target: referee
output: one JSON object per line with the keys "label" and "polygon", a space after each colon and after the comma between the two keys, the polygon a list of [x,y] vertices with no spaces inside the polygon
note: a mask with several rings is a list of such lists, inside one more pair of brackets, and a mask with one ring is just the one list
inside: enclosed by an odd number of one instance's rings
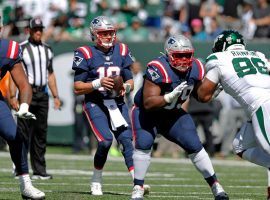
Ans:
{"label": "referee", "polygon": [[[31,112],[36,116],[37,120],[31,120],[17,119],[18,130],[19,128],[28,142],[28,148],[30,152],[31,168],[32,166],[33,174],[32,179],[42,179],[40,180],[52,179],[52,175],[47,173],[46,168],[45,154],[46,150],[48,118],[49,101],[48,86],[54,98],[54,109],[60,109],[61,103],[59,99],[56,81],[52,65],[53,53],[49,46],[41,41],[44,26],[41,20],[36,18],[30,20],[29,26],[30,34],[30,38],[20,44],[23,51],[23,64],[28,80],[32,87],[33,95],[29,110]],[[10,100],[12,108],[16,110],[18,109],[18,102],[16,98],[16,88],[11,89]]]}

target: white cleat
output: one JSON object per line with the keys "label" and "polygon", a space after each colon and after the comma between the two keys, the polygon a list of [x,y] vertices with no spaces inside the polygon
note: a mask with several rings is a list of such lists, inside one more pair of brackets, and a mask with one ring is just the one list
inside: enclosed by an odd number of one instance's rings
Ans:
{"label": "white cleat", "polygon": [[102,188],[102,187],[101,183],[97,182],[92,182],[91,185],[91,194],[97,196],[103,195]]}
{"label": "white cleat", "polygon": [[33,200],[38,200],[45,199],[45,193],[32,186],[31,187],[27,187],[22,190],[21,191],[22,198],[25,199],[30,200],[28,199]]}
{"label": "white cleat", "polygon": [[24,175],[19,176],[20,186],[21,195],[23,199],[38,200],[45,199],[45,193],[39,190],[33,186],[30,178],[28,174]]}
{"label": "white cleat", "polygon": [[144,190],[144,194],[142,195],[146,196],[144,195],[149,195],[150,193],[150,189],[151,189],[150,185],[145,185],[147,184],[143,185]]}
{"label": "white cleat", "polygon": [[213,194],[215,198],[215,200],[229,200],[229,198],[225,191],[224,190],[220,183],[216,182],[212,185],[211,189]]}
{"label": "white cleat", "polygon": [[144,190],[144,188],[139,185],[135,185],[133,188],[131,200],[143,200]]}

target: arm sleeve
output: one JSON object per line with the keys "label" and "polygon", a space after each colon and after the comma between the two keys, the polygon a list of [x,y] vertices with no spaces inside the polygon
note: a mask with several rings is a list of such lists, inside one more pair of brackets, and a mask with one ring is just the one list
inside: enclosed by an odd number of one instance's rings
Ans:
{"label": "arm sleeve", "polygon": [[208,79],[213,82],[217,84],[218,83],[220,82],[220,72],[218,68],[213,68],[207,72],[206,77]]}
{"label": "arm sleeve", "polygon": [[160,84],[162,83],[164,78],[161,72],[154,66],[149,65],[146,70],[145,74],[145,78],[152,82],[156,84]]}
{"label": "arm sleeve", "polygon": [[48,58],[49,58],[48,67],[48,71],[50,74],[54,72],[53,67],[53,55],[54,57],[53,52],[51,48],[48,48],[48,55],[49,53]]}

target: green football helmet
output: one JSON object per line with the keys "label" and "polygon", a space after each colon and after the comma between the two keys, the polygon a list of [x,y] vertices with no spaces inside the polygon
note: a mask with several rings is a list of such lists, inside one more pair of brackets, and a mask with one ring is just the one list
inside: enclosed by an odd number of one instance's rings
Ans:
{"label": "green football helmet", "polygon": [[242,35],[238,32],[233,30],[226,30],[224,31],[218,35],[214,42],[214,44],[212,50],[213,53],[217,52],[221,52],[226,50],[229,46],[239,44],[237,45],[241,45],[245,46],[244,40]]}

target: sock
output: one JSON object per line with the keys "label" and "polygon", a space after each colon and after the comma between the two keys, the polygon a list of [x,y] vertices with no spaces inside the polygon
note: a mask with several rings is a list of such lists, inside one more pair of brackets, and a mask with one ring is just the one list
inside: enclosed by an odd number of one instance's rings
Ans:
{"label": "sock", "polygon": [[102,179],[102,174],[103,170],[102,169],[100,170],[95,168],[93,171],[92,182],[96,182],[101,183]]}
{"label": "sock", "polygon": [[260,147],[252,147],[254,148],[250,148],[244,151],[242,155],[242,158],[251,162],[258,165],[269,168],[270,166],[270,158],[269,154],[265,153]]}
{"label": "sock", "polygon": [[134,175],[134,184],[136,185],[138,184],[142,186],[144,182],[144,179],[146,175],[148,168],[150,164],[151,156],[150,157],[151,151],[152,150],[141,150],[135,149],[133,154],[134,170],[135,168]]}
{"label": "sock", "polygon": [[134,180],[134,167],[128,171],[130,172],[130,173],[132,177],[132,180]]}
{"label": "sock", "polygon": [[188,155],[191,160],[195,166],[198,171],[202,174],[204,178],[208,178],[214,175],[215,173],[210,159],[207,153],[203,147],[202,150],[197,153],[195,153]]}

